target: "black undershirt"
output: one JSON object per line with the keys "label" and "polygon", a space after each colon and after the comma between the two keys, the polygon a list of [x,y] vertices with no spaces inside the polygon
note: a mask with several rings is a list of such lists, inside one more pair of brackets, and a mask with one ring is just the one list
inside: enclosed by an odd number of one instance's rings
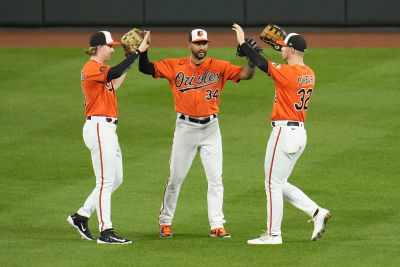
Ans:
{"label": "black undershirt", "polygon": [[253,62],[258,68],[267,73],[268,73],[268,62],[264,57],[259,54],[253,49],[251,48],[247,42],[244,42],[241,46],[242,49],[251,62]]}
{"label": "black undershirt", "polygon": [[135,61],[139,56],[140,55],[140,51],[138,50],[134,53],[133,53],[120,63],[117,65],[113,67],[111,67],[107,75],[107,82],[110,82],[111,80],[119,78],[121,76],[129,70],[132,66]]}
{"label": "black undershirt", "polygon": [[147,55],[147,49],[145,52],[141,53],[139,60],[139,69],[142,73],[154,76],[155,74],[155,69],[153,63],[150,62]]}

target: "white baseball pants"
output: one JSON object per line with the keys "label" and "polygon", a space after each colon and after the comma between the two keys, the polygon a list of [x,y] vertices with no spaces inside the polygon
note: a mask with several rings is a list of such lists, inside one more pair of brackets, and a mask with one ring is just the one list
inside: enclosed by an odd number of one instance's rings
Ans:
{"label": "white baseball pants", "polygon": [[96,180],[96,186],[85,202],[83,207],[78,210],[78,214],[89,218],[96,209],[99,223],[99,231],[101,231],[112,228],[111,215],[111,195],[122,183],[123,179],[122,156],[117,134],[116,131],[117,125],[111,122],[106,122],[105,117],[93,118],[93,115],[91,120],[87,120],[83,128],[83,137],[85,144],[91,153],[92,163]]}
{"label": "white baseball pants", "polygon": [[287,182],[296,162],[304,151],[307,140],[307,135],[304,125],[301,121],[299,126],[287,126],[287,121],[276,121],[268,141],[265,159],[265,171],[266,177],[265,184],[267,199],[267,225],[268,233],[272,235],[281,235],[281,225],[283,214],[283,197],[293,205],[311,216],[316,212],[318,205],[313,201],[298,188]]}
{"label": "white baseball pants", "polygon": [[222,142],[218,120],[218,118],[211,117],[211,121],[206,124],[202,124],[191,122],[179,118],[179,112],[176,124],[170,161],[170,175],[166,186],[160,211],[159,222],[161,224],[171,225],[174,216],[181,185],[187,174],[190,168],[197,151],[199,151],[202,163],[204,167],[208,184],[207,200],[208,204],[208,215],[211,229],[222,227],[225,222],[223,211],[223,195],[224,189],[222,181]]}

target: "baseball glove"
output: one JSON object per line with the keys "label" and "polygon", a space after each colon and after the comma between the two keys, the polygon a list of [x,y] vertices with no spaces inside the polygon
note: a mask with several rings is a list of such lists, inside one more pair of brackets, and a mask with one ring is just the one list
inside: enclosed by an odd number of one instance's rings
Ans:
{"label": "baseball glove", "polygon": [[260,39],[271,46],[272,46],[272,48],[280,52],[282,48],[283,47],[275,42],[279,41],[284,41],[287,35],[285,31],[280,27],[276,25],[272,24],[268,24],[264,29],[260,35]]}
{"label": "baseball glove", "polygon": [[[259,45],[257,42],[250,38],[245,38],[246,43],[248,43],[250,47],[254,50],[260,55],[263,50]],[[239,57],[245,57],[246,55],[242,49],[240,45],[237,45],[236,54]]]}
{"label": "baseball glove", "polygon": [[129,56],[132,53],[134,53],[142,42],[145,35],[145,32],[140,30],[136,28],[134,28],[125,34],[121,39],[121,44],[124,50],[125,56]]}

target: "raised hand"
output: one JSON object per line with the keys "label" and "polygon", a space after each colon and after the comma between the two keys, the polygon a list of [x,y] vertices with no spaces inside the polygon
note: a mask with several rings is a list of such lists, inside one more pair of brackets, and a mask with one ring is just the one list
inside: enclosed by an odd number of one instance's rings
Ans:
{"label": "raised hand", "polygon": [[145,52],[148,48],[149,47],[151,38],[150,37],[150,31],[146,31],[146,33],[141,44],[139,45],[138,50],[141,52]]}
{"label": "raised hand", "polygon": [[240,45],[244,43],[245,41],[244,32],[240,25],[236,24],[235,22],[232,26],[232,30],[234,30],[236,32],[237,40]]}

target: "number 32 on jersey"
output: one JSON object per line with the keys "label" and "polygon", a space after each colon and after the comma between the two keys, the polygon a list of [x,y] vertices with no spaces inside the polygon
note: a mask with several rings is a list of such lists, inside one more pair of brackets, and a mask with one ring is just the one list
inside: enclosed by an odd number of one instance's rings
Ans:
{"label": "number 32 on jersey", "polygon": [[295,108],[299,111],[303,110],[307,110],[308,108],[309,101],[311,97],[313,89],[311,88],[308,89],[302,88],[296,94],[300,96],[300,102],[294,104]]}

